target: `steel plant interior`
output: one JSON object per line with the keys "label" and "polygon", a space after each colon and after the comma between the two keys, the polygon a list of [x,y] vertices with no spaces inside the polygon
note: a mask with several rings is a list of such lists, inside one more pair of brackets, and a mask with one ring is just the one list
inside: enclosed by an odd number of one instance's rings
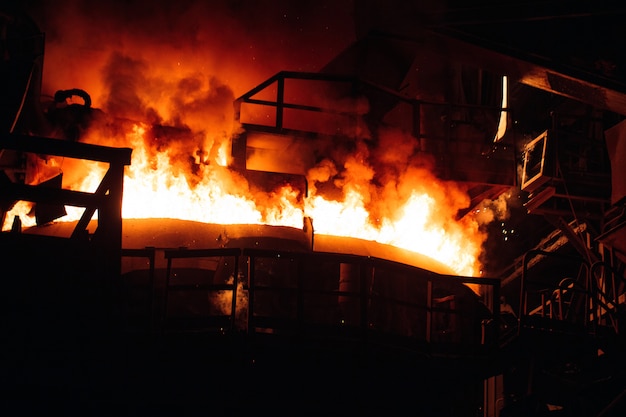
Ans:
{"label": "steel plant interior", "polygon": [[[104,415],[390,415],[451,416],[621,416],[626,410],[624,322],[626,242],[626,187],[623,167],[626,162],[626,72],[624,7],[585,2],[505,3],[494,6],[481,1],[468,8],[455,0],[428,6],[410,2],[369,0],[354,5],[357,41],[316,73],[281,71],[235,100],[235,118],[244,129],[233,141],[234,168],[260,189],[286,180],[306,195],[308,185],[302,173],[311,163],[308,157],[266,166],[249,166],[251,153],[271,154],[276,142],[308,143],[312,135],[333,137],[341,147],[348,133],[314,131],[329,111],[315,103],[291,100],[288,90],[294,81],[367,97],[371,106],[363,122],[369,127],[386,124],[410,131],[423,152],[437,161],[433,168],[438,177],[467,185],[471,205],[457,216],[461,218],[484,201],[510,192],[522,203],[512,208],[507,227],[525,231],[521,238],[503,245],[499,225],[493,225],[486,249],[484,278],[458,277],[447,266],[404,250],[363,240],[315,234],[315,219],[304,218],[302,228],[251,225],[215,225],[172,219],[122,220],[123,171],[131,162],[132,149],[81,144],[81,130],[103,113],[91,107],[89,93],[78,89],[58,90],[58,101],[75,94],[86,103],[58,111],[42,124],[41,79],[46,37],[26,13],[2,10],[2,136],[0,140],[0,211],[3,215],[19,200],[37,202],[39,226],[23,229],[18,221],[0,236],[4,290],[4,305],[3,413],[26,415],[55,411],[67,414]],[[63,156],[107,163],[109,170],[94,194],[64,190],[59,183],[27,184],[25,154]],[[65,204],[87,208],[78,222],[49,222],[63,214]],[[275,119],[259,121],[250,116],[255,105],[275,108]],[[493,142],[502,113],[511,123],[505,135]],[[49,138],[45,126],[63,127],[64,138]],[[502,75],[508,78],[508,105],[502,107]],[[277,92],[273,99],[259,98],[267,89]],[[511,304],[511,311],[500,304],[501,296]]]}

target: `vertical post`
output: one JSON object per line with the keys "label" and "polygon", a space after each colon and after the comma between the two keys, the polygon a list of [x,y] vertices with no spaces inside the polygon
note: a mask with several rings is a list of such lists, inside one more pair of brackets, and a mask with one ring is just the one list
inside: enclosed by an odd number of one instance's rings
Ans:
{"label": "vertical post", "polygon": [[361,318],[356,317],[357,307],[360,315],[361,304],[358,304],[358,307],[354,298],[356,294],[362,295],[360,286],[360,274],[358,270],[358,265],[346,262],[340,263],[339,289],[338,304],[345,324],[351,325],[353,326],[360,322]]}
{"label": "vertical post", "polygon": [[155,247],[145,247],[149,252],[148,256],[149,260],[149,272],[150,310],[150,329],[153,330],[155,329],[155,300],[156,296],[155,269]]}
{"label": "vertical post", "polygon": [[233,285],[232,292],[231,312],[230,329],[232,331],[234,331],[236,326],[236,305],[237,293],[238,279],[239,259],[239,255],[234,255]]}
{"label": "vertical post", "polygon": [[104,246],[104,262],[102,266],[107,272],[112,277],[118,276],[121,272],[122,225],[122,208],[124,173],[124,165],[116,162],[112,162],[109,169],[109,181],[108,194],[105,195],[105,202],[99,213],[98,228],[98,232],[102,240],[100,243]]}
{"label": "vertical post", "polygon": [[497,375],[487,378],[484,382],[484,412],[483,417],[498,417],[503,407],[505,399],[504,392],[503,375]]}
{"label": "vertical post", "polygon": [[296,305],[297,336],[297,338],[302,337],[304,329],[304,282],[309,280],[308,268],[302,263],[308,262],[308,258],[298,256],[296,266]]}
{"label": "vertical post", "polygon": [[367,269],[365,264],[362,261],[359,265],[360,305],[360,326],[364,345],[367,341],[368,329],[368,305],[369,293],[367,283]]}
{"label": "vertical post", "polygon": [[493,325],[492,328],[487,329],[483,328],[483,331],[487,330],[488,334],[483,334],[483,344],[488,344],[490,348],[497,346],[500,335],[501,316],[500,301],[500,284],[496,285],[486,285],[483,294],[483,301],[487,307],[492,313],[492,321]]}
{"label": "vertical post", "polygon": [[248,262],[248,309],[247,332],[249,335],[253,335],[255,331],[254,316],[254,303],[255,281],[255,259],[253,255],[249,255]]}
{"label": "vertical post", "polygon": [[247,162],[247,132],[244,131],[239,134],[233,136],[231,142],[231,166],[236,169],[245,170]]}
{"label": "vertical post", "polygon": [[[500,306],[501,284],[500,280],[497,285],[489,286],[492,295],[491,300],[493,315],[494,326],[493,333],[492,345],[495,349],[499,346],[500,330],[500,323],[501,313]],[[519,308],[518,306],[517,316],[519,317]]]}
{"label": "vertical post", "polygon": [[433,291],[431,278],[429,277],[427,281],[426,302],[426,312],[427,316],[426,321],[426,342],[430,343],[432,338],[431,332],[432,330],[432,291]]}
{"label": "vertical post", "polygon": [[283,128],[283,121],[284,99],[284,76],[282,76],[277,79],[277,95],[276,118],[276,128],[279,130]]}
{"label": "vertical post", "polygon": [[[94,262],[93,267],[94,274],[93,278],[98,284],[102,305],[100,309],[106,316],[111,315],[109,325],[115,328],[122,324],[115,322],[122,319],[117,308],[121,300],[122,230],[122,207],[124,172],[125,164],[117,160],[111,160],[108,171],[100,184],[98,196],[101,200],[101,205],[97,206],[98,214],[98,225],[97,230],[92,240],[92,246],[89,251],[89,255]],[[80,223],[88,224],[90,216],[82,216]],[[85,213],[86,215],[91,208],[86,208]]]}
{"label": "vertical post", "polygon": [[163,299],[163,310],[161,314],[161,329],[162,333],[165,330],[167,323],[169,288],[171,279],[172,267],[172,255],[166,251],[165,255],[167,259],[166,275],[165,282],[164,294]]}
{"label": "vertical post", "polygon": [[240,123],[241,114],[241,110],[242,100],[240,99],[236,99],[233,104],[234,116],[234,120],[238,123]]}

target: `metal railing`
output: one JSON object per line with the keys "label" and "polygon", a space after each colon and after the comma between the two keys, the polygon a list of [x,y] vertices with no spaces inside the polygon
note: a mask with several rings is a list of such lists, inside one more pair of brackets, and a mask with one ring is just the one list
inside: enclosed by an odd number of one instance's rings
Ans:
{"label": "metal railing", "polygon": [[[489,351],[498,345],[498,314],[499,280],[443,275],[415,267],[382,259],[334,253],[298,252],[244,248],[196,249],[179,248],[162,250],[167,262],[158,325],[163,332],[199,331],[225,333],[231,332],[244,333],[250,336],[269,335],[300,340],[333,341],[366,344],[382,344],[406,350],[426,351],[433,356],[439,353],[466,355]],[[478,296],[468,285],[479,286],[484,297]]]}
{"label": "metal railing", "polygon": [[[520,296],[520,309],[519,313],[520,329],[526,325],[537,326],[537,319],[542,320],[542,326],[548,326],[553,330],[564,329],[570,331],[577,329],[592,334],[596,334],[600,326],[612,327],[614,332],[619,332],[616,317],[618,306],[617,296],[619,283],[613,280],[599,280],[604,275],[600,273],[601,269],[610,269],[606,262],[596,262],[590,265],[583,258],[538,250],[531,250],[524,257]],[[555,281],[555,277],[542,275],[538,277],[529,278],[529,266],[532,260],[537,257],[547,257],[579,267],[578,278],[562,278]]]}
{"label": "metal railing", "polygon": [[[393,101],[395,106],[399,103],[408,106],[408,129],[417,140],[424,138],[444,140],[449,139],[450,130],[445,130],[441,136],[434,136],[424,131],[422,119],[425,109],[438,113],[445,126],[450,127],[457,123],[463,123],[463,114],[473,111],[500,113],[509,113],[512,109],[471,104],[436,102],[411,98],[401,94],[387,87],[349,75],[285,71],[281,71],[239,97],[235,101],[235,120],[242,123],[248,127],[275,132],[291,130],[286,117],[286,111],[294,111],[301,116],[305,113],[332,114],[343,117],[348,121],[354,121],[365,112],[356,100],[347,105],[345,100],[328,98],[324,99],[320,88],[312,87],[312,91],[319,93],[320,97],[314,98],[308,95],[289,94],[288,82],[306,81],[321,87],[325,84],[344,85],[344,89],[356,98],[368,91],[373,92],[378,96]],[[255,123],[242,120],[242,108],[249,105],[269,110]],[[321,103],[318,105],[304,104],[303,99]],[[260,95],[264,98],[255,98]],[[310,133],[319,133],[317,130]]]}
{"label": "metal railing", "polygon": [[[4,134],[0,139],[0,150],[40,156],[54,156],[106,163],[108,168],[95,192],[91,193],[67,189],[42,186],[10,181],[3,182],[0,192],[0,199],[5,202],[29,201],[39,204],[80,207],[85,209],[70,236],[70,240],[82,240],[89,235],[87,228],[95,213],[98,212],[97,227],[87,241],[101,248],[100,256],[107,259],[103,262],[115,274],[119,274],[119,268],[122,233],[122,198],[125,166],[130,165],[132,149],[126,148],[114,148],[50,138],[12,134]],[[3,223],[6,212],[1,212]]]}
{"label": "metal railing", "polygon": [[[236,99],[234,103],[235,121],[243,125],[244,131],[232,140],[233,166],[246,168],[248,143],[256,135],[269,135],[278,140],[282,137],[298,138],[307,140],[333,137],[356,138],[362,131],[370,131],[373,123],[380,124],[386,114],[392,114],[393,126],[415,138],[417,151],[436,156],[438,173],[445,178],[463,178],[471,182],[499,186],[511,186],[516,184],[516,147],[511,135],[494,143],[497,127],[495,121],[510,113],[512,109],[473,104],[434,102],[408,97],[388,88],[354,76],[331,74],[283,71],[278,73]],[[471,157],[478,159],[471,162],[465,160]]]}

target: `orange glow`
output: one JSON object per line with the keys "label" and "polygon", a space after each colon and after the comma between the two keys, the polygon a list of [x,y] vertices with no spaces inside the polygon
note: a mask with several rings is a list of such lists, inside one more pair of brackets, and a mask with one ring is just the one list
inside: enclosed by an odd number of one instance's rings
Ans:
{"label": "orange glow", "polygon": [[[404,133],[392,131],[370,132],[379,136],[379,146],[371,150],[365,143],[372,138],[359,124],[350,153],[327,147],[337,154],[307,167],[308,196],[304,196],[289,185],[263,192],[256,189],[237,171],[229,167],[231,139],[240,131],[233,118],[233,101],[237,96],[279,70],[290,68],[313,70],[317,68],[287,65],[289,54],[276,47],[261,49],[258,37],[236,38],[237,34],[246,33],[246,26],[223,24],[216,26],[203,22],[191,43],[179,37],[184,31],[159,32],[151,23],[147,32],[128,33],[110,26],[87,45],[86,36],[77,36],[79,29],[60,25],[67,35],[52,38],[47,46],[45,82],[55,88],[80,87],[91,94],[94,108],[102,109],[109,119],[92,127],[80,140],[101,145],[133,148],[131,165],[126,170],[122,211],[123,218],[173,218],[220,224],[267,224],[302,228],[304,215],[312,219],[315,233],[372,240],[420,253],[449,266],[459,275],[478,276],[481,266],[479,260],[485,238],[478,220],[467,216],[459,220],[456,213],[469,205],[469,198],[460,185],[438,180],[428,171],[428,164],[416,157],[418,141]],[[65,188],[94,192],[107,167],[95,164],[86,169],[64,160],[62,167]],[[10,230],[13,217],[18,214],[25,228],[35,224],[28,203],[20,202],[7,214],[3,230]],[[73,221],[80,217],[82,210],[67,207],[68,215],[58,221]],[[199,12],[191,8],[182,20],[185,28],[194,27],[187,22]],[[367,102],[349,103],[361,109],[358,113],[367,112]],[[64,15],[61,23],[81,21]],[[339,52],[328,50],[326,59]],[[79,175],[68,177],[74,167]],[[298,45],[297,51],[306,51]]]}
{"label": "orange glow", "polygon": [[[464,196],[455,184],[446,184],[436,179],[424,169],[408,169],[381,190],[371,186],[372,169],[355,158],[347,160],[343,179],[341,199],[332,199],[319,193],[314,185],[329,179],[320,177],[320,170],[339,171],[338,167],[330,167],[328,160],[312,171],[308,179],[312,185],[304,204],[298,203],[298,192],[287,186],[262,194],[253,192],[245,178],[214,161],[204,161],[197,165],[197,171],[193,174],[175,165],[175,154],[170,148],[156,153],[145,147],[146,126],[136,122],[126,134],[124,142],[133,149],[132,161],[126,172],[122,212],[123,218],[173,218],[219,224],[266,224],[301,228],[304,216],[312,217],[315,233],[339,236],[346,236],[375,241],[420,253],[449,266],[459,275],[477,276],[483,235],[478,232],[478,224],[471,220],[456,221],[453,214],[466,203]],[[94,164],[69,188],[93,193],[102,178],[106,167]],[[10,229],[9,219],[19,213],[24,227],[34,225],[34,219],[26,215],[29,205],[20,203],[8,214],[4,229]],[[82,209],[67,207],[68,215],[58,221],[75,221],[82,215]],[[378,217],[373,222],[371,213],[379,213]],[[94,135],[89,139],[105,142]]]}

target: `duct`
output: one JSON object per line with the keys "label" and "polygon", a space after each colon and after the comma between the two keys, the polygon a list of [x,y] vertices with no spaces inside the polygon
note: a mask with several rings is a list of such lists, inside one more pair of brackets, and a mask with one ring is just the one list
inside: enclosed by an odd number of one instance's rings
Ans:
{"label": "duct", "polygon": [[505,74],[512,79],[535,88],[559,95],[606,110],[626,116],[626,93],[623,86],[605,81],[587,74],[583,74],[562,68],[557,69],[555,63],[547,61],[539,62],[534,62],[530,54],[522,54],[518,51],[501,51],[495,46],[481,43],[477,40],[468,40],[466,35],[457,32],[441,30],[442,33],[430,33],[422,35],[423,39],[431,36],[443,42],[456,59],[462,62],[474,63],[497,73]]}
{"label": "duct", "polygon": [[[550,10],[530,8],[519,11],[513,4],[496,4],[456,7],[451,4],[422,4],[369,0],[356,7],[357,37],[364,38],[374,32],[423,47],[434,46],[440,56],[445,54],[456,62],[481,68],[498,74],[507,75],[512,82],[518,81],[532,87],[569,98],[622,115],[626,114],[626,86],[617,71],[624,70],[618,66],[623,63],[622,24],[623,8],[615,5],[595,5],[568,4],[567,8],[551,4]],[[585,41],[579,33],[581,27],[597,31],[598,37],[578,47],[578,42]],[[540,26],[527,23],[543,20]],[[585,18],[587,20],[573,20],[573,17]],[[596,57],[594,62],[589,61],[590,56]],[[572,13],[572,7],[581,9]],[[457,14],[463,13],[462,22]]]}

